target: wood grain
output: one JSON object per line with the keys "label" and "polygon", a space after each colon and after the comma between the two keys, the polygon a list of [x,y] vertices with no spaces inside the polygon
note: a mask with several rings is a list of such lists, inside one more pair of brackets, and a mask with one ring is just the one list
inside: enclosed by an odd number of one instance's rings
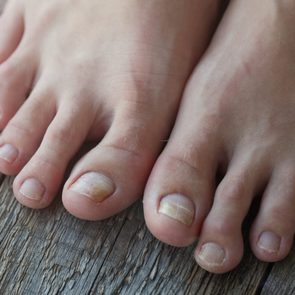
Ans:
{"label": "wood grain", "polygon": [[258,263],[252,255],[247,255],[240,267],[231,273],[219,276],[209,274],[197,267],[193,259],[193,247],[183,249],[179,249],[162,244],[153,238],[144,225],[141,202],[115,217],[101,222],[87,222],[76,219],[67,213],[63,208],[60,201],[56,201],[50,208],[44,210],[36,211],[25,208],[18,204],[13,197],[11,189],[12,178],[5,178],[0,188],[0,255],[1,259],[0,274],[0,284],[1,294],[218,294],[222,293],[231,294],[254,294],[267,268],[266,264]]}
{"label": "wood grain", "polygon": [[[88,294],[224,294],[259,294],[292,294],[295,287],[294,255],[288,260],[274,266],[258,262],[246,247],[246,255],[240,266],[233,272],[223,275],[212,275],[200,269],[195,263],[193,257],[193,247],[179,249],[165,245],[153,238],[147,229],[144,223],[141,201],[117,216],[101,222],[87,222],[79,220],[73,217],[64,210],[59,197],[50,207],[44,210],[35,211],[23,207],[14,199],[11,188],[13,178],[1,176],[0,200],[0,294],[39,294],[77,294],[81,295]],[[284,281],[284,293],[278,293],[281,289]],[[0,9],[5,1],[0,0]]]}

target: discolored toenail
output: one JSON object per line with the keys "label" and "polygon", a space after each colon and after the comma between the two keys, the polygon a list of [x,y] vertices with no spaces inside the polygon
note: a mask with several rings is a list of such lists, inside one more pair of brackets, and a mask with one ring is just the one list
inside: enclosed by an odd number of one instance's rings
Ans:
{"label": "discolored toenail", "polygon": [[269,253],[276,253],[279,251],[281,243],[281,238],[277,235],[274,233],[270,231],[264,231],[260,236],[257,244],[259,248]]}
{"label": "discolored toenail", "polygon": [[45,191],[45,187],[37,180],[33,178],[32,178],[24,181],[24,182],[20,188],[19,192],[24,196],[27,198],[34,200],[39,201],[41,200],[43,196]]}
{"label": "discolored toenail", "polygon": [[0,158],[11,164],[12,163],[15,161],[18,156],[19,152],[18,151],[13,145],[9,144],[5,144],[0,147]]}
{"label": "discolored toenail", "polygon": [[172,194],[166,196],[162,198],[158,212],[162,214],[180,222],[188,226],[192,224],[194,218],[195,210],[193,202],[187,197],[183,195],[179,194]]}
{"label": "discolored toenail", "polygon": [[70,186],[70,190],[92,199],[94,201],[98,203],[102,202],[113,194],[115,190],[115,186],[112,180],[108,177],[103,174],[96,172],[88,172],[80,177],[79,179]]}
{"label": "discolored toenail", "polygon": [[202,266],[202,265],[211,267],[214,266],[218,266],[222,265],[225,261],[225,250],[219,245],[215,243],[207,243],[202,246],[200,251],[196,259],[198,263]]}

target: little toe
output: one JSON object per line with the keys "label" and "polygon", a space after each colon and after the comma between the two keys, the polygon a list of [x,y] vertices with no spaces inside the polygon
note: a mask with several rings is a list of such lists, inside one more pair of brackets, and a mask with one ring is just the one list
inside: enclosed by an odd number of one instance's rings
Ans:
{"label": "little toe", "polygon": [[241,230],[243,221],[247,214],[251,204],[253,197],[262,184],[263,181],[260,175],[266,175],[265,167],[262,163],[258,163],[251,157],[247,157],[240,152],[239,155],[233,159],[227,173],[217,188],[214,199],[213,205],[209,214],[204,222],[199,242],[195,254],[196,260],[200,266],[210,272],[219,273],[223,273],[231,270],[239,264],[243,254],[243,240]]}
{"label": "little toe", "polygon": [[[14,175],[18,173],[31,158],[38,148],[40,144],[48,126],[52,120],[55,114],[55,103],[51,92],[44,89],[41,81],[35,88],[28,99],[20,108],[16,115],[11,119],[3,131],[0,138],[0,171],[5,174],[10,175]],[[45,100],[47,104],[43,104]]]}
{"label": "little toe", "polygon": [[[148,176],[157,155],[162,145],[161,138],[165,137],[168,130],[165,118],[171,114],[162,110],[161,116],[158,109],[153,107],[151,103],[135,102],[128,101],[120,105],[115,113],[113,121],[108,132],[100,144],[87,154],[76,166],[64,187],[63,194],[63,202],[66,209],[72,214],[79,218],[90,220],[98,220],[110,217],[126,208],[141,196]],[[163,118],[162,122],[159,118]]]}
{"label": "little toe", "polygon": [[21,171],[16,178],[13,185],[14,193],[19,202],[26,206],[37,209],[46,207],[50,204],[57,193],[63,179],[66,168],[74,154],[75,154],[85,139],[89,130],[94,114],[94,112],[89,105],[84,101],[83,106],[81,103],[78,105],[70,103],[65,99],[60,105],[57,113],[47,130],[40,146],[34,155]]}
{"label": "little toe", "polygon": [[24,23],[22,9],[22,5],[20,1],[11,0],[7,2],[7,3],[3,13],[0,18],[0,64],[4,62],[12,53],[18,45],[22,37],[24,29]]}
{"label": "little toe", "polygon": [[290,251],[293,241],[295,229],[295,218],[294,214],[295,208],[295,175],[294,164],[290,167],[290,162],[286,165],[282,165],[283,167],[274,171],[272,178],[263,196],[259,212],[251,228],[250,239],[252,249],[256,256],[260,259],[267,262],[273,262],[278,261],[286,257]]}

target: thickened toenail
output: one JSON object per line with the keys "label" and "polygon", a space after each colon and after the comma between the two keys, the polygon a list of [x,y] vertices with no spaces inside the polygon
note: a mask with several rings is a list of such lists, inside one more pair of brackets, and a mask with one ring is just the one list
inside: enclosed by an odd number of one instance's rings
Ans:
{"label": "thickened toenail", "polygon": [[277,235],[275,233],[268,231],[266,231],[261,234],[259,239],[258,242],[258,247],[263,250],[270,253],[276,253],[279,251],[281,243],[281,238]]}
{"label": "thickened toenail", "polygon": [[100,173],[94,172],[90,172],[81,176],[76,182],[71,185],[70,190],[71,190],[85,196],[90,198],[94,201],[100,203],[102,202],[113,194],[115,190],[115,187],[113,181],[108,177]]}
{"label": "thickened toenail", "polygon": [[19,152],[18,151],[15,147],[10,144],[5,144],[0,147],[0,158],[4,160],[9,163],[11,163],[15,161],[17,157]]}
{"label": "thickened toenail", "polygon": [[195,210],[194,205],[190,199],[182,195],[178,194],[173,194],[165,196],[162,200],[161,199],[160,206],[158,212],[169,217],[182,223],[188,226],[192,224],[194,218]]}
{"label": "thickened toenail", "polygon": [[38,201],[41,200],[44,194],[45,190],[45,188],[38,180],[31,178],[32,179],[27,179],[22,185],[19,191],[24,196],[30,199]]}
{"label": "thickened toenail", "polygon": [[223,264],[225,260],[225,252],[223,248],[219,245],[215,243],[207,243],[202,246],[197,258],[197,262],[198,261],[200,265],[209,266],[219,266]]}

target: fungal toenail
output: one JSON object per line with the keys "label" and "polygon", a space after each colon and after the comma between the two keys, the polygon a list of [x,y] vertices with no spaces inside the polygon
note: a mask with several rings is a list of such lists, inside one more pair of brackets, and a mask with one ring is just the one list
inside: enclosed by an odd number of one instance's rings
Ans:
{"label": "fungal toenail", "polygon": [[180,222],[185,225],[190,226],[192,223],[194,218],[195,212],[195,208],[193,202],[187,197],[183,195],[179,194],[172,194],[166,196],[162,198],[158,212],[171,218]]}
{"label": "fungal toenail", "polygon": [[19,192],[25,197],[34,200],[39,201],[41,200],[43,196],[45,191],[45,187],[37,180],[33,178],[31,178],[26,180],[25,180],[20,188]]}
{"label": "fungal toenail", "polygon": [[277,235],[274,233],[270,231],[264,231],[260,236],[257,244],[259,248],[267,252],[272,253],[276,253],[279,251],[281,243],[281,238]]}
{"label": "fungal toenail", "polygon": [[207,243],[202,246],[197,258],[198,263],[202,266],[202,265],[211,267],[218,266],[222,265],[225,261],[225,250],[219,245],[215,243]]}
{"label": "fungal toenail", "polygon": [[75,182],[70,186],[70,190],[92,199],[94,201],[98,203],[102,202],[113,194],[115,190],[115,186],[112,180],[108,177],[103,174],[96,172],[88,172],[83,175]]}
{"label": "fungal toenail", "polygon": [[12,163],[15,161],[18,156],[19,152],[18,151],[13,145],[9,144],[5,144],[0,147],[0,158],[11,164]]}

